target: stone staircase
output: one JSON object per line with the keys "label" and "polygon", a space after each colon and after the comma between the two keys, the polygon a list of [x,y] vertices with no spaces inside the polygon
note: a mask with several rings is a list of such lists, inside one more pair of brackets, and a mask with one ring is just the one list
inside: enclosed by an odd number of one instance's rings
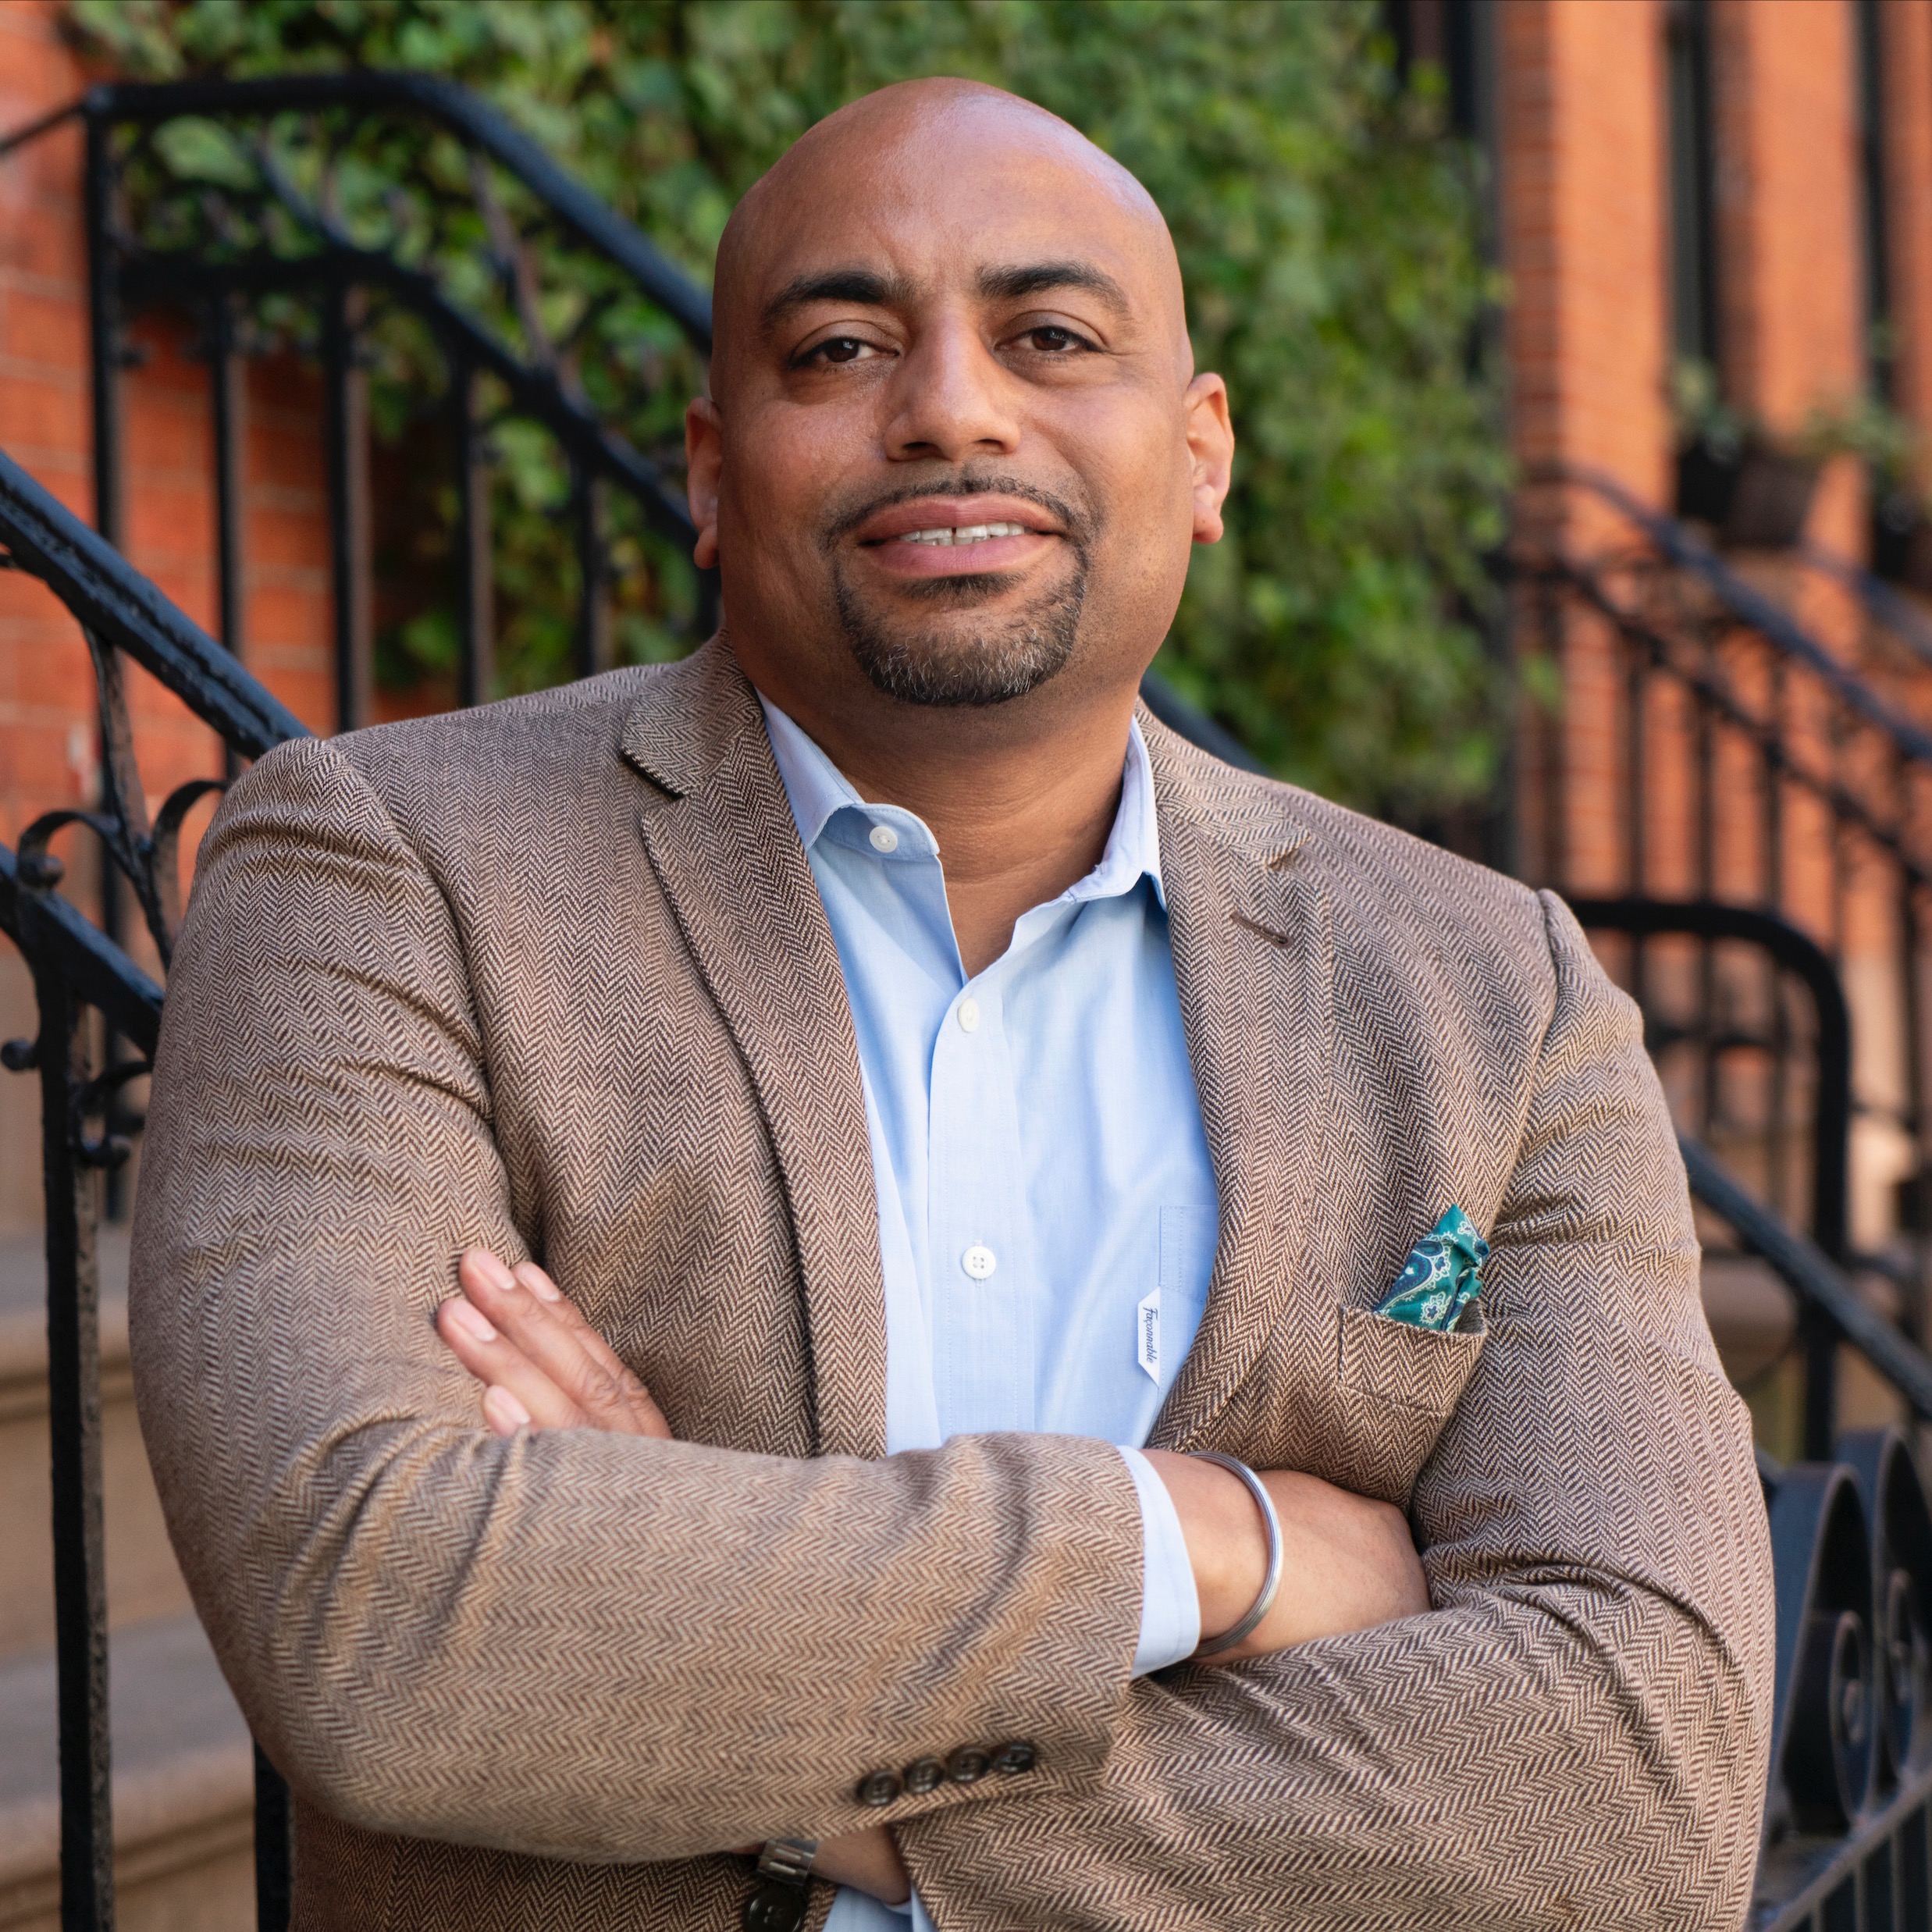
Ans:
{"label": "stone staircase", "polygon": [[[251,1752],[247,1733],[194,1614],[169,1547],[139,1435],[127,1358],[126,1229],[109,1228],[102,1234],[104,1454],[118,1902],[120,1932],[244,1932],[254,1924]],[[43,1260],[37,1235],[0,1236],[0,1932],[58,1932],[59,1820]]]}

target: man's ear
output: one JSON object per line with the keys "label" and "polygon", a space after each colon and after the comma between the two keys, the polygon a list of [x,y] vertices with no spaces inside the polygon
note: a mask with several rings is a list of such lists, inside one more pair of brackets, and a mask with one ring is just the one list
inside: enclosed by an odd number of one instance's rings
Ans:
{"label": "man's ear", "polygon": [[717,518],[723,464],[722,418],[715,402],[709,397],[699,397],[688,404],[685,418],[688,503],[698,532],[693,553],[694,561],[701,570],[715,567],[718,560]]}
{"label": "man's ear", "polygon": [[1184,397],[1187,441],[1192,461],[1193,540],[1202,543],[1218,543],[1224,532],[1221,508],[1229,489],[1234,442],[1225,382],[1215,373],[1202,373],[1193,377]]}

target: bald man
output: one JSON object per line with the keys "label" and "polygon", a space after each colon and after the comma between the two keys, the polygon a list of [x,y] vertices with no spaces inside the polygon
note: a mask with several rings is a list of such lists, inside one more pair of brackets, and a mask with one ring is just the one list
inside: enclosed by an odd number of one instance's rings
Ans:
{"label": "bald man", "polygon": [[[184,1571],[240,1699],[295,1793],[299,1928],[900,1929],[1736,1927],[1749,1900],[1771,1706],[1769,1563],[1747,1423],[1705,1330],[1685,1181],[1637,1023],[1560,903],[1179,742],[1135,703],[1197,543],[1217,540],[1233,450],[1224,385],[1193,368],[1172,245],[1140,186],[1062,122],[995,90],[940,80],[885,90],[815,127],[744,201],[720,250],[713,388],[688,420],[698,558],[722,572],[721,632],[685,664],[272,753],[235,786],[208,838],[171,981],[140,1197],[132,1318],[141,1417]],[[1471,1315],[1445,1330],[1376,1311],[1411,1249],[1453,1205],[1490,1247]]]}

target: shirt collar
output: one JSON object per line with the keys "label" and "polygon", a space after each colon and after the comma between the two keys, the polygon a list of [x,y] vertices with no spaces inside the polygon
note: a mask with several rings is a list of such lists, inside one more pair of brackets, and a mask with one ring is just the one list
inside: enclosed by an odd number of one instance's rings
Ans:
{"label": "shirt collar", "polygon": [[[802,844],[809,852],[836,813],[849,808],[874,823],[890,822],[902,831],[909,823],[923,834],[926,856],[938,856],[937,841],[916,815],[864,801],[817,743],[788,716],[760,693],[759,696],[774,757]],[[1151,881],[1157,899],[1165,906],[1154,787],[1148,756],[1137,721],[1130,719],[1120,802],[1098,866],[1062,896],[1070,901],[1125,895],[1144,874]]]}

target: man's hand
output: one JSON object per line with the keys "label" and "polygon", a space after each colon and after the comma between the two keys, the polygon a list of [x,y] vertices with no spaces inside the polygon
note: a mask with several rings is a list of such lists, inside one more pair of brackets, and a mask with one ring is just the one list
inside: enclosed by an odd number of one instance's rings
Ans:
{"label": "man's hand", "polygon": [[466,1250],[458,1265],[463,1293],[442,1304],[436,1317],[438,1332],[467,1370],[484,1385],[483,1412],[493,1430],[507,1436],[523,1428],[586,1428],[670,1439],[671,1432],[650,1394],[540,1268],[528,1261],[511,1270],[487,1250]]}
{"label": "man's hand", "polygon": [[[463,1293],[442,1304],[436,1317],[438,1332],[468,1371],[483,1386],[482,1411],[492,1429],[506,1436],[525,1429],[586,1428],[670,1439],[672,1432],[649,1392],[543,1270],[528,1261],[512,1270],[488,1251],[471,1248],[461,1257],[458,1274]],[[875,1827],[823,1842],[813,1863],[816,1874],[898,1905],[910,1897],[910,1879],[888,1829]]]}
{"label": "man's hand", "polygon": [[[1428,1611],[1431,1607],[1421,1566],[1404,1516],[1391,1505],[1352,1493],[1304,1473],[1279,1470],[1258,1472],[1276,1508],[1283,1544],[1282,1582],[1275,1603],[1254,1631],[1215,1661],[1231,1663],[1326,1636],[1343,1635]],[[1215,1464],[1173,1452],[1146,1451],[1175,1502],[1194,1572],[1204,1640],[1233,1626],[1258,1597],[1266,1572],[1266,1537],[1255,1502],[1238,1478]]]}

